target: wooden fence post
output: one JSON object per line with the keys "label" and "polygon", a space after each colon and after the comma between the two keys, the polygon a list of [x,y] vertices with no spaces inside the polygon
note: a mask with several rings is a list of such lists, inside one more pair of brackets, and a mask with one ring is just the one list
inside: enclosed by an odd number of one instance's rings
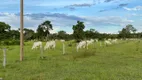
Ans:
{"label": "wooden fence post", "polygon": [[5,69],[6,65],[6,48],[4,48],[3,51],[3,66]]}
{"label": "wooden fence post", "polygon": [[40,50],[41,56],[40,56],[42,60],[43,58],[43,48],[44,47],[40,46]]}
{"label": "wooden fence post", "polygon": [[65,45],[63,41],[63,54],[65,54]]}

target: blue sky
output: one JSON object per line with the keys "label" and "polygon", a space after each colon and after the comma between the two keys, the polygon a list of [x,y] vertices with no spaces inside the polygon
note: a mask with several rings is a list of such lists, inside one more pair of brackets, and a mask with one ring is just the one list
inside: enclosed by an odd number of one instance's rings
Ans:
{"label": "blue sky", "polygon": [[[116,33],[128,24],[132,24],[138,31],[142,31],[142,0],[24,0],[24,17],[25,21],[24,23],[24,27],[36,30],[38,25],[42,23],[42,22],[46,20],[50,20],[52,22],[54,31],[50,31],[53,33],[57,32],[61,30],[64,30],[69,33],[72,33],[72,25],[75,25],[77,20],[83,21],[86,27],[85,30],[87,30],[91,28],[95,29],[100,32],[104,33]],[[19,18],[20,7],[19,9],[20,4],[20,0],[1,0],[0,6],[1,4],[0,11],[0,21],[5,22],[8,24],[12,25],[12,29],[16,29],[19,28],[20,24],[19,23]]]}

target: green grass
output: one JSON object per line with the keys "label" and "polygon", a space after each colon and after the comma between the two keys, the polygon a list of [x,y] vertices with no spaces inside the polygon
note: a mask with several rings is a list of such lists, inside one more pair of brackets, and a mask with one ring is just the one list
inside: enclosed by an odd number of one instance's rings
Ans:
{"label": "green grass", "polygon": [[108,46],[104,46],[100,47],[98,42],[93,44],[95,45],[89,45],[89,50],[83,49],[79,50],[78,54],[76,51],[75,43],[72,47],[67,46],[70,42],[66,42],[66,53],[64,56],[62,53],[62,43],[58,42],[55,50],[48,50],[44,51],[44,59],[40,59],[40,50],[31,50],[31,49],[33,42],[26,42],[25,45],[24,50],[25,48],[24,55],[24,61],[22,62],[19,61],[19,46],[8,46],[7,55],[7,64],[6,68],[2,68],[3,54],[1,49],[0,52],[0,77],[4,78],[4,80],[142,80],[142,42],[135,41],[131,41],[125,42],[127,41],[123,41],[119,44],[116,44]]}

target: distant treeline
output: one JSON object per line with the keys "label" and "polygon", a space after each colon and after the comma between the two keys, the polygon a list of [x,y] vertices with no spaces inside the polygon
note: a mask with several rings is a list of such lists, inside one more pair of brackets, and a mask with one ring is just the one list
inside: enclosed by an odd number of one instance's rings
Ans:
{"label": "distant treeline", "polygon": [[[132,26],[134,25],[129,24],[124,28],[120,31],[117,31],[120,33],[116,34],[100,33],[94,29],[92,29],[84,31],[85,26],[84,23],[84,22],[79,21],[78,20],[76,25],[73,25],[72,30],[73,28],[73,34],[68,34],[64,31],[59,31],[58,33],[50,34],[49,30],[52,30],[53,28],[53,27],[50,21],[46,20],[48,21],[46,21],[42,23],[37,27],[36,32],[34,32],[34,31],[30,29],[24,28],[24,39],[25,41],[32,40],[38,40],[45,41],[53,39],[59,39],[70,40],[74,39],[79,42],[80,41],[86,39],[96,39],[96,38],[100,40],[102,40],[110,38],[124,38],[122,39],[129,38],[142,38],[142,32],[140,32],[138,33],[136,29]],[[18,41],[19,42],[20,36],[20,29],[16,30],[11,30],[11,26],[10,25],[5,23],[6,22],[0,22],[0,40],[1,44],[5,44],[5,43],[10,44],[19,44]],[[8,41],[12,41],[9,43],[8,42]],[[13,43],[15,42],[13,41],[17,41],[17,42]]]}

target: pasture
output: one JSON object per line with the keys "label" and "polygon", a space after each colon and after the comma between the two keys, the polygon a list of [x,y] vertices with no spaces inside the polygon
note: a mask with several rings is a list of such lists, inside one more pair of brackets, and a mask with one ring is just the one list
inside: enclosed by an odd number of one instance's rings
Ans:
{"label": "pasture", "polygon": [[[24,51],[24,61],[22,62],[19,61],[19,46],[8,46],[7,55],[7,64],[6,68],[3,68],[2,64],[3,60],[3,54],[1,49],[0,52],[0,78],[2,78],[5,80],[142,80],[142,41],[138,41],[134,40],[136,41],[121,41],[121,43],[107,46],[104,46],[100,47],[99,44],[94,42],[91,46],[90,44],[88,51],[87,49],[80,49],[79,52],[76,52],[76,48],[75,43],[71,42],[65,42],[66,50],[66,52],[63,56],[62,51],[62,44],[60,41],[56,42],[56,47],[55,49],[51,49],[44,51],[44,57],[42,60],[40,57],[40,49],[35,50],[31,50],[33,43],[34,42],[25,42]],[[69,43],[70,43],[74,44],[72,46],[68,46]]]}

